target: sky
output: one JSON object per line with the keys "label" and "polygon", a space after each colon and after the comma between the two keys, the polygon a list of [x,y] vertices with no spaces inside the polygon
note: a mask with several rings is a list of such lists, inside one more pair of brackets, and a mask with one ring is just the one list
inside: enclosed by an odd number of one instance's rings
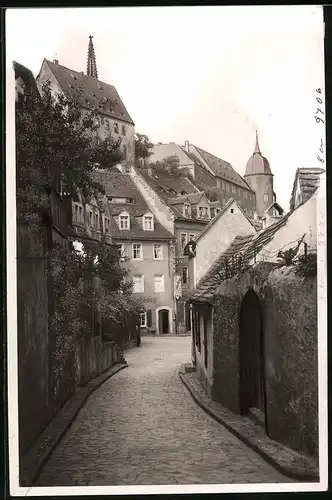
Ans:
{"label": "sky", "polygon": [[[316,155],[326,158],[319,151],[322,139],[325,152],[325,124],[316,122],[315,115],[319,106],[324,112],[324,34],[323,9],[319,6],[264,6],[254,7],[197,6],[191,7],[70,8],[8,9],[6,13],[6,63],[8,68],[15,59],[38,75],[43,59],[58,59],[58,63],[78,71],[86,71],[88,36],[93,35],[99,79],[116,87],[136,126],[136,132],[147,134],[153,142],[175,142],[183,145],[185,140],[229,162],[243,176],[246,164],[254,149],[256,128],[262,153],[269,161],[274,178],[274,188],[279,202],[287,211],[296,169],[300,167],[322,167]],[[317,105],[317,87],[322,90],[323,104]]]}

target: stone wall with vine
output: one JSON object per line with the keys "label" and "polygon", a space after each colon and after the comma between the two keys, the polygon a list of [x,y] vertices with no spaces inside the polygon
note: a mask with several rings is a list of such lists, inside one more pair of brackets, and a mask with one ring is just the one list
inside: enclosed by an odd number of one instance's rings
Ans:
{"label": "stone wall with vine", "polygon": [[240,374],[239,357],[239,313],[244,296],[250,288],[255,292],[260,301],[263,317],[264,354],[266,394],[267,432],[270,437],[294,449],[314,456],[318,456],[318,360],[317,341],[318,337],[316,255],[312,254],[306,258],[301,258],[290,265],[263,263],[248,269],[236,276],[223,282],[220,286],[214,302],[214,371],[213,392],[215,399],[229,407],[233,411],[238,412],[240,407],[238,382]]}

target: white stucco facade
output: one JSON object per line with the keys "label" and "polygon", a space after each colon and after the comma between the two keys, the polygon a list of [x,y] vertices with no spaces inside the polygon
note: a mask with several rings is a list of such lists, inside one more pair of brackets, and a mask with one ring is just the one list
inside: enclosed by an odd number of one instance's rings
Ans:
{"label": "white stucco facade", "polygon": [[[317,248],[317,199],[319,195],[319,190],[317,190],[315,194],[305,203],[297,208],[289,217],[286,224],[277,231],[273,239],[267,244],[263,248],[256,257],[256,262],[265,261],[274,262],[278,262],[277,253],[278,255],[279,250],[285,251],[296,246],[297,242],[304,236],[303,240],[308,246],[308,251],[313,250]],[[299,253],[303,253],[303,246],[299,249]]]}
{"label": "white stucco facade", "polygon": [[211,225],[204,230],[197,240],[196,255],[193,265],[194,281],[194,287],[198,282],[204,275],[219,256],[227,247],[237,235],[244,236],[256,233],[255,228],[244,214],[236,201],[233,200],[221,214],[215,219]]}

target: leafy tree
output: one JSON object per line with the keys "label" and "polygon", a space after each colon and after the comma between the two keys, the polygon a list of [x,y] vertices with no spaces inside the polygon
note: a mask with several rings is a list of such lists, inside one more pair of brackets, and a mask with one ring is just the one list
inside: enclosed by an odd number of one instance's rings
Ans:
{"label": "leafy tree", "polygon": [[[28,221],[30,231],[38,230],[39,222],[50,210],[50,189],[52,185],[74,197],[80,189],[85,198],[97,191],[104,192],[103,186],[94,180],[92,174],[95,167],[106,169],[111,168],[121,160],[120,142],[110,135],[101,142],[96,141],[97,131],[97,113],[93,111],[83,111],[77,91],[73,90],[69,96],[52,94],[49,82],[42,85],[40,94],[32,85],[25,88],[24,97],[16,103],[16,156],[17,178],[17,205],[18,217]],[[56,343],[54,368],[57,376],[61,375],[68,355],[73,349],[74,341],[86,332],[91,332],[91,317],[99,316],[100,321],[119,323],[126,317],[136,317],[141,306],[131,296],[131,284],[128,280],[127,271],[120,266],[118,249],[105,241],[97,242],[85,240],[83,252],[71,248],[54,245],[48,252],[50,288],[52,297],[53,309],[49,319],[50,327]]]}
{"label": "leafy tree", "polygon": [[99,184],[92,181],[91,174],[95,167],[106,169],[111,168],[122,159],[119,140],[110,135],[104,140],[97,143],[96,138],[98,125],[96,111],[83,111],[79,99],[78,91],[74,90],[67,96],[60,93],[56,95],[52,94],[50,85],[47,81],[41,87],[41,95],[32,88],[27,87],[23,99],[16,103],[16,155],[17,177],[17,194],[18,214],[27,218],[37,219],[39,213],[47,204],[47,192],[52,184],[61,185],[68,194],[72,195],[80,188],[84,194],[97,189],[103,192],[103,187]]}
{"label": "leafy tree", "polygon": [[143,159],[144,160],[150,156],[151,156],[153,147],[154,147],[153,143],[150,141],[147,135],[136,133],[135,136],[134,140],[135,148],[135,155],[136,165],[139,166],[139,159]]}

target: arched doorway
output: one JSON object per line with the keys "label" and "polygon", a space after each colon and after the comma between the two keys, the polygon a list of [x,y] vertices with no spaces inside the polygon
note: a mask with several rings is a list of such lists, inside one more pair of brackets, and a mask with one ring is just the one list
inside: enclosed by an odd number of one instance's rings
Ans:
{"label": "arched doorway", "polygon": [[259,299],[254,291],[250,289],[245,296],[241,305],[239,323],[239,355],[240,377],[240,408],[241,414],[247,414],[251,408],[259,410],[264,420],[264,424],[266,428],[265,391],[264,347],[263,330],[263,322],[261,306]]}
{"label": "arched doorway", "polygon": [[162,307],[159,307],[156,311],[156,323],[157,329],[159,334],[168,334],[172,333],[173,330],[172,325],[172,313],[171,308],[170,308],[166,306]]}

